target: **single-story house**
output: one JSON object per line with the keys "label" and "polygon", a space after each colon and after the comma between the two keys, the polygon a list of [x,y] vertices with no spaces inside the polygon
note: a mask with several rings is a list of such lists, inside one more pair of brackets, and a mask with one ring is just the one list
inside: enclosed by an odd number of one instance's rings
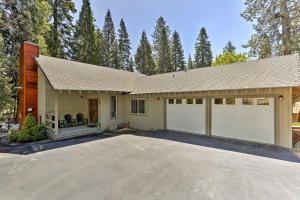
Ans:
{"label": "single-story house", "polygon": [[145,130],[167,129],[206,135],[225,137],[277,145],[288,148],[292,148],[292,118],[293,102],[300,98],[300,58],[297,54],[233,64],[217,67],[209,67],[149,76],[143,75],[136,72],[130,72],[46,56],[39,54],[39,47],[34,44],[25,42],[21,49],[20,56],[20,85],[19,89],[20,103],[18,117],[21,125],[26,115],[31,112],[40,123],[45,123],[54,136],[88,129],[86,123],[78,124],[65,124],[66,120],[75,119],[81,112],[81,118],[86,118],[86,122],[96,124],[103,129],[123,123],[128,123],[130,127]]}

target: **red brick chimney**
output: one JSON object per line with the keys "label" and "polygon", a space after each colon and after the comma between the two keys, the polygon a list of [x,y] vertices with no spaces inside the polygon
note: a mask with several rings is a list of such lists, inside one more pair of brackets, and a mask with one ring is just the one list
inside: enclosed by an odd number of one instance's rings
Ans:
{"label": "red brick chimney", "polygon": [[31,112],[37,121],[38,106],[38,71],[37,73],[38,68],[36,63],[35,58],[39,56],[39,46],[35,44],[27,42],[24,42],[20,50],[20,57],[19,80],[19,92],[18,90],[19,96],[18,117],[18,121],[21,127],[23,124],[25,117]]}

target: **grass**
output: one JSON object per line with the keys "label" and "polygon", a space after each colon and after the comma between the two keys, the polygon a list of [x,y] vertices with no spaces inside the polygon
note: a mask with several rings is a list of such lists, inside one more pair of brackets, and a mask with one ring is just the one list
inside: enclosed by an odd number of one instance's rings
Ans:
{"label": "grass", "polygon": [[300,122],[293,122],[292,125],[292,127],[299,128],[300,128]]}

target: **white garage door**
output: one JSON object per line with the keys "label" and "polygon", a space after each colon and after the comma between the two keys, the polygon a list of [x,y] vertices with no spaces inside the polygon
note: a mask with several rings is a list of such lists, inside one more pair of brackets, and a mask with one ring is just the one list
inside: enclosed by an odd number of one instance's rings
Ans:
{"label": "white garage door", "polygon": [[217,98],[212,100],[212,135],[239,139],[260,142],[265,143],[274,144],[275,140],[275,125],[274,98]]}
{"label": "white garage door", "polygon": [[167,129],[172,130],[182,131],[196,133],[201,134],[205,134],[205,99],[168,99],[167,104],[167,117],[166,115],[167,121]]}

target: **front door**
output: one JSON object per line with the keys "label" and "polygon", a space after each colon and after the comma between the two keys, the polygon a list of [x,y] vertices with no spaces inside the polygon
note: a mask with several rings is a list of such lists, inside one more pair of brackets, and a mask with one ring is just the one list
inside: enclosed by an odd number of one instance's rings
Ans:
{"label": "front door", "polygon": [[97,123],[98,121],[98,100],[96,99],[90,99],[89,102],[89,119],[90,123]]}

